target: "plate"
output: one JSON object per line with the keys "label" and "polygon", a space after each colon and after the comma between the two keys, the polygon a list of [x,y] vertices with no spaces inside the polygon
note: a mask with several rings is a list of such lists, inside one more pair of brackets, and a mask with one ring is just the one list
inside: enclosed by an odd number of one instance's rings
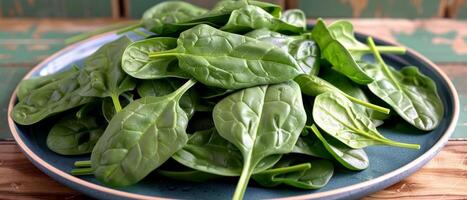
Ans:
{"label": "plate", "polygon": [[[318,190],[301,190],[287,187],[269,188],[264,188],[250,184],[245,195],[245,199],[283,198],[292,199],[308,199],[312,198],[323,199],[350,199],[359,198],[387,187],[398,182],[419,169],[438,153],[448,140],[454,129],[459,115],[459,105],[457,93],[448,77],[434,64],[424,57],[409,49],[406,55],[394,55],[384,56],[387,63],[397,68],[410,65],[417,66],[421,72],[434,80],[445,109],[444,117],[438,128],[430,132],[422,132],[405,123],[387,124],[378,129],[388,138],[403,142],[421,144],[421,150],[414,150],[381,146],[367,147],[366,151],[370,159],[370,165],[368,169],[358,172],[338,170],[332,178],[328,185]],[[10,115],[8,119],[10,129],[17,143],[31,162],[48,175],[61,183],[90,196],[101,199],[152,199],[157,198],[198,199],[230,199],[235,189],[236,179],[227,179],[202,183],[194,183],[171,180],[152,174],[139,183],[130,187],[122,188],[112,188],[104,186],[91,176],[75,177],[68,173],[76,160],[87,160],[88,156],[72,156],[66,157],[56,154],[48,149],[45,142],[47,134],[54,120],[53,118],[32,126],[23,126],[15,124],[11,117],[11,112],[16,101],[16,90],[10,99],[8,111]],[[82,64],[83,59],[104,44],[118,38],[115,33],[106,33],[69,46],[49,57],[32,69],[24,78],[42,76],[69,68],[73,63]],[[396,45],[376,38],[375,42],[380,45]],[[362,34],[356,34],[359,40],[367,38]],[[130,38],[137,39],[135,35],[129,34]],[[364,59],[371,59],[370,55]]]}

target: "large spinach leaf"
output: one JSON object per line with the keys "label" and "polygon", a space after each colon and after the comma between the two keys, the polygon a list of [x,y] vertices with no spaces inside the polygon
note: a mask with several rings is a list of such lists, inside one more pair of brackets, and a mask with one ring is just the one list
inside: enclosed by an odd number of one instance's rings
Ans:
{"label": "large spinach leaf", "polygon": [[283,154],[291,152],[306,122],[306,115],[303,106],[301,94],[299,86],[293,80],[282,84],[260,86],[244,89],[226,97],[215,106],[213,113],[213,117],[216,128],[221,136],[236,146],[241,152],[243,159],[243,166],[241,175],[233,199],[241,199],[246,189],[250,177],[257,165],[263,158],[276,154]]}
{"label": "large spinach leaf", "polygon": [[81,89],[77,80],[79,73],[77,71],[70,74],[70,75],[39,88],[32,91],[22,100],[18,102],[13,109],[12,117],[16,123],[24,125],[30,125],[40,121],[45,118],[54,114],[62,112],[93,101],[95,99],[91,97],[84,97],[80,95]]}
{"label": "large spinach leaf", "polygon": [[83,67],[80,71],[78,79],[81,88],[79,93],[81,96],[98,97],[111,97],[114,103],[117,112],[122,109],[118,98],[121,93],[128,91],[133,90],[136,84],[134,79],[124,72],[121,67],[122,54],[125,49],[131,42],[127,37],[122,37],[112,42],[107,43],[86,59]]}
{"label": "large spinach leaf", "polygon": [[374,77],[375,81],[368,85],[370,91],[390,105],[403,119],[419,129],[427,131],[435,129],[439,124],[443,117],[444,110],[443,105],[438,95],[434,81],[419,72],[418,68],[412,66],[406,67],[399,71],[397,71],[386,64],[376,48],[371,38],[369,38],[369,45],[375,56],[377,63],[376,65],[367,64],[364,68],[366,72]]}
{"label": "large spinach leaf", "polygon": [[300,73],[298,64],[292,56],[277,46],[248,37],[241,35],[221,31],[207,25],[199,25],[182,33],[179,38],[177,48],[170,50],[150,53],[150,57],[154,59],[163,59],[168,57],[177,56],[181,68],[203,84],[228,89],[237,89],[265,84],[271,84],[283,82],[291,79]]}
{"label": "large spinach leaf", "polygon": [[[195,132],[190,138],[187,144],[182,149],[172,156],[173,159],[182,164],[193,169],[213,174],[225,176],[239,176],[242,171],[242,154],[234,145],[220,136],[214,128],[211,129]],[[281,157],[281,155],[271,155],[261,160],[252,173],[257,173],[265,170],[273,166]]]}
{"label": "large spinach leaf", "polygon": [[352,170],[361,170],[366,169],[369,165],[369,160],[366,153],[363,149],[354,149],[349,147],[345,145],[333,138],[329,137],[325,139],[325,136],[323,136],[314,124],[310,128],[314,134],[318,137],[328,152],[340,163],[345,167]]}
{"label": "large spinach leaf", "polygon": [[174,92],[168,95],[160,97],[147,96],[132,102],[113,117],[104,133],[97,143],[91,155],[92,167],[95,177],[102,182],[112,186],[126,186],[131,185],[139,181],[163,163],[186,144],[188,138],[185,131],[188,123],[188,118],[186,114],[180,107],[178,102],[182,96],[195,82],[190,80]]}
{"label": "large spinach leaf", "polygon": [[152,38],[135,42],[129,45],[125,50],[122,57],[122,67],[125,72],[134,77],[140,79],[156,79],[170,77],[187,78],[190,76],[179,68],[177,62],[176,57],[169,57],[157,59],[150,59],[148,54],[151,52],[155,52],[169,50],[175,48],[177,45],[177,38],[161,37],[155,37],[157,38]]}
{"label": "large spinach leaf", "polygon": [[[141,97],[152,96],[157,96],[155,97],[167,95],[175,91],[183,85],[184,83],[183,79],[171,78],[165,78],[163,79],[145,80],[140,83],[137,88],[137,92]],[[180,107],[185,111],[189,119],[193,115],[195,111],[199,101],[199,96],[196,90],[190,88],[186,93],[181,96],[179,103]]]}
{"label": "large spinach leaf", "polygon": [[97,117],[88,115],[77,118],[74,113],[58,121],[52,128],[49,133],[47,137],[46,143],[48,148],[53,151],[59,154],[64,155],[80,155],[90,153],[94,147],[100,137],[104,131],[106,124],[102,124]]}
{"label": "large spinach leaf", "polygon": [[279,47],[287,52],[294,57],[299,65],[301,73],[308,74],[312,74],[316,75],[319,70],[319,50],[315,42],[307,37],[306,35],[296,36],[290,36],[286,35],[276,32],[265,29],[257,29],[244,35],[250,37],[266,42],[271,43]]}
{"label": "large spinach leaf", "polygon": [[313,110],[313,119],[317,125],[330,135],[352,148],[361,148],[372,145],[386,145],[407,148],[418,149],[421,147],[416,144],[410,144],[397,142],[386,138],[378,132],[375,126],[365,112],[360,109],[340,93],[331,92],[327,92],[317,96],[314,103]]}
{"label": "large spinach leaf", "polygon": [[230,16],[228,21],[225,25],[221,27],[221,30],[232,32],[238,32],[242,33],[256,29],[265,28],[274,31],[288,33],[294,33],[299,34],[305,31],[305,27],[301,26],[296,26],[283,21],[280,19],[273,16],[259,7],[251,5],[246,6],[241,8],[233,11]]}
{"label": "large spinach leaf", "polygon": [[372,104],[368,102],[352,96],[342,91],[333,85],[322,79],[317,76],[303,74],[296,77],[294,81],[298,83],[301,89],[302,93],[312,96],[317,96],[320,94],[327,92],[331,92],[338,93],[344,96],[353,102],[374,110],[380,112],[388,114],[390,110],[377,105]]}
{"label": "large spinach leaf", "polygon": [[262,186],[268,187],[272,187],[277,186],[281,184],[285,184],[291,186],[303,189],[317,189],[323,187],[328,183],[332,176],[334,171],[334,168],[331,162],[326,160],[314,160],[300,159],[293,157],[288,156],[280,160],[273,168],[257,174],[253,175],[252,178],[258,183]]}

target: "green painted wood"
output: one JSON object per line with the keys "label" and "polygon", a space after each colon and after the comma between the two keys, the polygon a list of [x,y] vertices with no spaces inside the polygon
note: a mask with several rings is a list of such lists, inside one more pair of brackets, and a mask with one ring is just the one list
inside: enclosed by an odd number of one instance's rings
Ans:
{"label": "green painted wood", "polygon": [[112,0],[0,0],[0,16],[5,17],[41,17],[54,18],[58,17],[79,18],[108,18],[112,17]]}
{"label": "green painted wood", "polygon": [[341,0],[329,0],[325,1],[319,0],[298,0],[298,8],[303,9],[309,18],[325,17],[336,18],[360,17],[365,18],[379,17],[396,18],[428,18],[437,17],[441,14],[438,13],[439,7],[443,0],[438,1],[432,0],[420,0],[416,1],[398,0],[349,0],[345,1]]}
{"label": "green painted wood", "polygon": [[392,33],[398,42],[416,50],[431,60],[435,62],[442,63],[451,63],[455,62],[460,63],[467,63],[467,52],[457,51],[455,49],[460,47],[455,47],[456,44],[462,43],[467,44],[467,36],[459,36],[459,31],[451,31],[441,34],[436,34],[424,29],[417,29],[412,33],[408,34],[404,33]]}
{"label": "green painted wood", "polygon": [[[133,19],[140,19],[145,10],[158,3],[165,1],[166,0],[125,0],[125,4],[127,16],[128,16]],[[201,7],[210,8],[216,4],[219,0],[185,0],[188,2]],[[265,1],[275,3],[280,5],[281,0],[262,0]]]}
{"label": "green painted wood", "polygon": [[449,15],[450,17],[458,19],[467,19],[467,0],[451,0],[450,3],[448,12],[450,12]]}
{"label": "green painted wood", "polygon": [[0,114],[0,140],[4,139],[11,138],[11,133],[8,126],[7,118],[8,114],[7,112],[9,100],[13,91],[18,83],[22,78],[32,67],[0,67],[0,79],[2,80],[2,84],[0,84],[0,109],[1,107]]}

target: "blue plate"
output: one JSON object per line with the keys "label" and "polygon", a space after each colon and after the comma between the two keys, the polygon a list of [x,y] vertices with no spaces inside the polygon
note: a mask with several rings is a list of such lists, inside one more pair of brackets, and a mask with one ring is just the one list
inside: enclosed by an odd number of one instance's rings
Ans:
{"label": "blue plate", "polygon": [[[326,187],[316,190],[301,190],[287,187],[269,188],[263,188],[250,184],[245,195],[245,199],[284,198],[303,199],[317,198],[322,199],[349,199],[358,198],[377,191],[396,183],[416,171],[429,161],[444,146],[454,129],[459,113],[459,104],[457,94],[451,82],[443,72],[431,62],[411,49],[407,54],[399,56],[385,56],[385,60],[391,65],[397,68],[410,65],[417,66],[423,74],[429,76],[436,82],[439,94],[444,105],[445,111],[443,119],[438,128],[430,132],[421,132],[404,123],[383,126],[379,128],[384,135],[397,141],[422,144],[420,151],[400,148],[378,146],[365,148],[370,160],[370,167],[364,171],[354,172],[338,170],[332,178]],[[102,199],[143,199],[166,198],[191,199],[230,199],[235,189],[236,180],[230,179],[199,183],[175,181],[152,174],[139,183],[130,187],[122,188],[112,188],[104,186],[91,176],[77,177],[72,176],[68,173],[76,160],[87,160],[88,156],[71,156],[67,157],[58,155],[48,149],[45,142],[47,134],[50,129],[51,122],[30,126],[22,126],[15,124],[11,117],[8,117],[9,126],[16,141],[27,157],[41,170],[59,182],[90,196]],[[32,69],[24,78],[47,75],[71,67],[73,63],[81,64],[84,58],[92,53],[104,44],[119,37],[113,33],[106,33],[67,47],[51,56]],[[9,104],[9,114],[17,100],[14,91]],[[395,45],[388,42],[376,39],[376,43],[380,45]],[[357,34],[359,39],[365,39],[365,35]],[[136,35],[131,36],[134,40]]]}

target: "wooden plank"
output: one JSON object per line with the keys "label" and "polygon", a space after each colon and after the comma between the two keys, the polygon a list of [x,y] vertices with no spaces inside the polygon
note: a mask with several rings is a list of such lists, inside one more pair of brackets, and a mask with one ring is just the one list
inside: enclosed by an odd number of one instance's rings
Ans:
{"label": "wooden plank", "polygon": [[[467,184],[467,141],[450,141],[446,147],[431,161],[419,171],[399,183],[369,196],[364,199],[388,199],[392,198],[405,199],[467,199],[467,191],[465,187]],[[4,141],[0,143],[0,178],[0,196],[4,199],[15,199],[19,198],[30,199],[81,199],[85,197],[77,192],[59,184],[41,172],[35,167],[29,161],[21,152],[14,142],[6,142]]]}
{"label": "wooden plank", "polygon": [[[133,19],[137,19],[141,18],[141,17],[145,10],[146,10],[152,6],[164,1],[166,0],[154,0],[150,1],[146,0],[125,0],[125,3],[124,3],[126,11],[125,12],[128,17]],[[187,2],[191,3],[198,6],[207,8],[211,8],[220,0],[187,0]],[[275,3],[280,5],[284,5],[285,0],[264,0],[267,2]]]}
{"label": "wooden plank", "polygon": [[62,17],[71,18],[107,18],[118,17],[118,13],[114,13],[114,8],[111,6],[118,6],[118,4],[113,4],[118,0],[68,0],[66,1],[60,0],[0,0],[0,8],[2,17],[36,17],[59,18],[64,18]]}
{"label": "wooden plank", "polygon": [[324,17],[339,18],[345,17],[346,18],[352,17],[359,18],[359,17],[366,18],[376,17],[379,18],[408,18],[412,19],[417,18],[423,18],[444,17],[448,0],[432,1],[434,0],[418,0],[414,1],[396,0],[374,0],[370,1],[366,0],[348,0],[344,1],[340,0],[330,0],[326,1],[316,0],[295,0],[299,2],[296,5],[301,9],[305,11],[306,15],[310,18]]}
{"label": "wooden plank", "polygon": [[435,199],[467,199],[467,141],[450,141],[446,147],[431,161],[419,171],[402,181],[392,186],[374,194],[370,195],[366,198],[367,200],[372,199],[374,200],[379,199],[424,199],[428,200]]}

